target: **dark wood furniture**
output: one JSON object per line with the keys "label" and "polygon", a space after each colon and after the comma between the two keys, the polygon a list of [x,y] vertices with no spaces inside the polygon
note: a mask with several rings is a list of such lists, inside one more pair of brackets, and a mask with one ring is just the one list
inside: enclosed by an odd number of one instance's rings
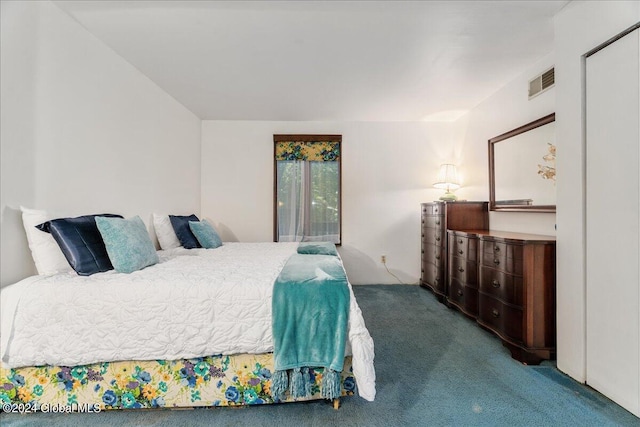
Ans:
{"label": "dark wood furniture", "polygon": [[478,238],[476,234],[453,230],[448,230],[448,304],[454,306],[467,315],[475,319],[478,313]]}
{"label": "dark wood furniture", "polygon": [[537,364],[544,359],[552,359],[555,355],[556,342],[555,283],[555,237],[497,231],[476,230],[472,231],[448,231],[450,245],[449,258],[450,272],[449,303],[476,320],[478,324],[499,336],[504,344],[511,352],[513,358],[527,364]]}
{"label": "dark wood furniture", "polygon": [[422,254],[421,281],[421,286],[432,290],[442,303],[446,300],[448,279],[447,264],[447,241],[446,230],[451,229],[455,230],[474,229],[488,230],[489,225],[488,208],[488,202],[459,202],[431,202],[422,204],[422,231],[421,250]]}
{"label": "dark wood furniture", "polygon": [[478,323],[497,334],[511,351],[512,357],[526,364],[538,364],[543,359],[549,359],[555,356],[556,340],[555,271],[555,237],[505,232],[478,232],[480,249],[479,290],[479,306]]}
{"label": "dark wood furniture", "polygon": [[422,204],[422,269],[421,286],[432,290],[440,301],[476,320],[479,325],[497,335],[510,351],[513,358],[525,364],[537,364],[544,360],[555,357],[556,341],[555,284],[555,237],[499,231],[489,231],[488,202],[432,202]]}

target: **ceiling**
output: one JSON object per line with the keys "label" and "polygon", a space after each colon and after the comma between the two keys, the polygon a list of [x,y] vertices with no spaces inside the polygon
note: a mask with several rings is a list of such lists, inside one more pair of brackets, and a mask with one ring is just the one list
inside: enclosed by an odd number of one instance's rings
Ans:
{"label": "ceiling", "polygon": [[553,50],[553,17],[568,1],[387,1],[383,2],[349,1],[72,1],[54,2],[83,26],[201,119],[222,120],[349,121],[450,121],[456,119]]}

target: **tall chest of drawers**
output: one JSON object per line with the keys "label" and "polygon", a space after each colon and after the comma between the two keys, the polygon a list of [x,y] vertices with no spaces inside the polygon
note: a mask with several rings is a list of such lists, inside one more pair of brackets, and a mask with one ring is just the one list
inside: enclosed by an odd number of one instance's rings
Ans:
{"label": "tall chest of drawers", "polygon": [[422,262],[421,271],[421,286],[432,290],[443,302],[446,298],[448,293],[448,279],[447,260],[448,246],[446,230],[450,229],[457,230],[473,229],[480,230],[488,230],[489,225],[488,208],[488,202],[431,202],[421,204],[422,223],[421,258]]}
{"label": "tall chest of drawers", "polygon": [[555,306],[555,237],[495,231],[476,231],[478,242],[478,307],[477,322],[500,337],[504,344],[511,352],[512,357],[524,363],[537,364],[543,359],[551,359],[555,354],[556,325]]}
{"label": "tall chest of drawers", "polygon": [[447,298],[449,304],[454,306],[464,313],[471,317],[476,318],[478,314],[478,237],[476,234],[464,231],[448,230],[448,293]]}

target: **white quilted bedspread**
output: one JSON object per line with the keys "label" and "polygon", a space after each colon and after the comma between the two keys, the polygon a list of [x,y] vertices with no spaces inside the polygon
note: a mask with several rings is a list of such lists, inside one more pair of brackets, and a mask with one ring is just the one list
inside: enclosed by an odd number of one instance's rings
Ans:
{"label": "white quilted bedspread", "polygon": [[[184,250],[160,251],[160,264],[129,274],[123,274],[112,271],[85,277],[67,273],[50,276],[33,276],[1,290],[1,351],[3,366],[10,367],[49,365],[73,366],[106,361],[133,360],[172,360],[218,354],[262,353],[273,351],[271,323],[271,298],[273,283],[290,255],[296,251],[297,243],[225,243],[222,247],[212,250]],[[353,355],[353,367],[359,393],[364,399],[372,401],[375,395],[374,347],[350,285],[351,296],[347,350]]]}

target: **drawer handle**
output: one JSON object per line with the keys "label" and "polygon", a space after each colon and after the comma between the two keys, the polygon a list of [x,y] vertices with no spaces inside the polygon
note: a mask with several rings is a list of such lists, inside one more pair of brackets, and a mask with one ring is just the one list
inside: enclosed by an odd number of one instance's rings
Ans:
{"label": "drawer handle", "polygon": [[440,225],[440,221],[438,220],[436,220],[435,225]]}
{"label": "drawer handle", "polygon": [[462,296],[463,294],[462,290],[457,290],[457,294],[458,296]]}
{"label": "drawer handle", "polygon": [[464,252],[463,250],[459,250],[458,252],[461,256]]}
{"label": "drawer handle", "polygon": [[424,233],[422,233],[422,238],[424,238]]}
{"label": "drawer handle", "polygon": [[438,235],[435,239],[435,240],[439,242],[441,239]]}
{"label": "drawer handle", "polygon": [[494,288],[498,288],[500,287],[500,283],[496,280],[493,280],[492,285]]}
{"label": "drawer handle", "polygon": [[421,269],[421,273],[424,273],[424,269]]}
{"label": "drawer handle", "polygon": [[434,212],[438,212],[438,208],[434,208]]}
{"label": "drawer handle", "polygon": [[500,315],[499,311],[495,309],[492,309],[492,313],[493,317],[498,318]]}
{"label": "drawer handle", "polygon": [[435,258],[437,260],[441,259],[440,258],[440,255],[436,255]]}
{"label": "drawer handle", "polygon": [[462,244],[463,242],[462,238],[461,240],[460,238],[458,241],[459,244]]}
{"label": "drawer handle", "polygon": [[424,254],[424,250],[421,250],[421,253]]}
{"label": "drawer handle", "polygon": [[464,272],[464,268],[460,267],[458,267],[458,271],[460,272]]}
{"label": "drawer handle", "polygon": [[498,259],[494,259],[494,261],[493,261],[495,265],[499,265],[500,264],[500,260]]}
{"label": "drawer handle", "polygon": [[499,252],[500,251],[500,247],[496,246],[494,246],[494,250],[495,252]]}

